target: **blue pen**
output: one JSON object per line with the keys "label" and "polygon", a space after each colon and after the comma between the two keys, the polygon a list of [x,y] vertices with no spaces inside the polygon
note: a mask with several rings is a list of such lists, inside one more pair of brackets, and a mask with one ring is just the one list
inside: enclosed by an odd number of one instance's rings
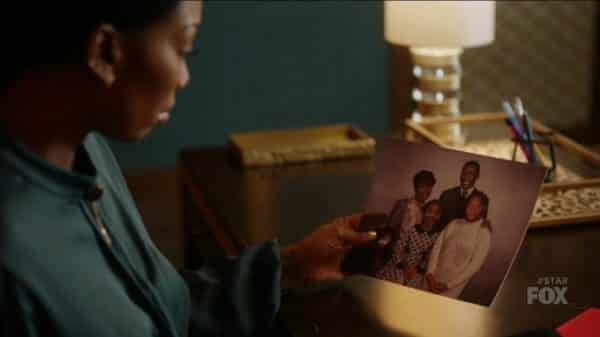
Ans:
{"label": "blue pen", "polygon": [[508,117],[513,125],[519,137],[525,139],[525,135],[520,125],[519,119],[518,118],[509,102],[505,100],[502,102],[504,110],[507,113]]}
{"label": "blue pen", "polygon": [[[513,123],[509,120],[511,119],[506,119],[505,121],[508,127],[512,137],[515,139],[519,137],[516,130],[515,129]],[[530,157],[529,159],[528,151],[525,145],[526,144],[522,142],[518,142],[517,144],[525,156],[528,162],[530,162]]]}
{"label": "blue pen", "polygon": [[529,143],[527,144],[530,151],[532,160],[535,165],[538,161],[533,148],[533,133],[527,112],[526,111],[520,98],[516,96],[515,101],[515,106],[523,122],[523,127],[525,131],[526,136]]}
{"label": "blue pen", "polygon": [[[512,126],[516,134],[519,139],[526,140],[526,136],[521,126],[519,119],[516,115],[510,104],[507,100],[503,100],[502,104],[504,109],[508,116],[508,121]],[[531,150],[526,144],[522,144],[522,148],[526,157],[528,161],[532,161]]]}

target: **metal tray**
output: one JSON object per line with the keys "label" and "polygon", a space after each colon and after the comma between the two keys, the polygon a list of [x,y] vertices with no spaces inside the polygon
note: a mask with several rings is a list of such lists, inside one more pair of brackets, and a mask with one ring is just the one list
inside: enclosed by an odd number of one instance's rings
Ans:
{"label": "metal tray", "polygon": [[[529,223],[531,227],[549,227],[588,222],[597,222],[600,218],[600,154],[576,142],[536,120],[531,119],[533,131],[546,135],[552,141],[556,148],[557,164],[556,174],[552,182],[544,183],[541,190],[533,213]],[[419,122],[409,119],[404,122],[408,130],[405,135],[400,137],[410,141],[426,141],[445,147],[503,159],[511,159],[511,154],[514,146],[508,137],[508,132],[504,123],[505,113],[477,113],[454,117],[433,117],[425,118]],[[466,137],[465,144],[461,145],[450,144],[435,133],[435,129],[450,124],[459,125]],[[516,157],[517,161],[525,162],[525,158],[521,155]]]}
{"label": "metal tray", "polygon": [[296,129],[290,129],[231,134],[229,141],[230,149],[243,166],[267,166],[356,157],[369,156],[375,152],[375,140],[359,129],[350,125],[342,124],[310,128]]}

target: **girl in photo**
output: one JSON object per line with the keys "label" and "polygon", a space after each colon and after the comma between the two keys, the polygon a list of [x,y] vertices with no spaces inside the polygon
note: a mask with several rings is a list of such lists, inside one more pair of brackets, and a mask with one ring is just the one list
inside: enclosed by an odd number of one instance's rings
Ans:
{"label": "girl in photo", "polygon": [[435,293],[454,298],[458,298],[466,285],[476,272],[480,270],[490,250],[491,238],[491,227],[486,219],[489,202],[487,196],[481,193],[473,193],[468,199],[464,219],[455,219],[441,232],[432,250],[427,267],[426,277],[427,289]]}
{"label": "girl in photo", "polygon": [[423,220],[403,233],[398,239],[390,243],[391,252],[391,256],[382,268],[377,272],[376,277],[416,288],[423,288],[424,268],[427,257],[433,246],[439,233],[439,227],[442,214],[442,208],[438,199],[427,202],[423,209]]}

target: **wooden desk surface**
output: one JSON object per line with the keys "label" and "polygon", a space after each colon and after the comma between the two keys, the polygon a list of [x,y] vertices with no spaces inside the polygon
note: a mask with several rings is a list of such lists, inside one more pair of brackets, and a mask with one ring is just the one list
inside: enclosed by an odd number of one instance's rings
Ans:
{"label": "wooden desk surface", "polygon": [[[374,162],[370,159],[361,159],[285,167],[244,170],[230,159],[223,147],[183,151],[180,164],[184,187],[184,227],[187,243],[186,266],[193,267],[201,254],[234,254],[245,246],[276,238],[284,245],[299,239],[321,224],[333,218],[361,211],[374,171]],[[530,329],[555,327],[589,307],[600,307],[600,270],[597,266],[600,255],[600,223],[557,228],[530,230],[504,285],[489,313],[500,318],[504,325],[502,330],[515,333]],[[527,304],[527,287],[536,285],[540,279],[549,277],[568,278],[566,297],[568,304]],[[385,292],[390,292],[399,287],[379,280],[372,280]],[[211,245],[210,238],[215,251],[198,252]],[[372,291],[372,284],[370,290],[363,289],[367,294]]]}

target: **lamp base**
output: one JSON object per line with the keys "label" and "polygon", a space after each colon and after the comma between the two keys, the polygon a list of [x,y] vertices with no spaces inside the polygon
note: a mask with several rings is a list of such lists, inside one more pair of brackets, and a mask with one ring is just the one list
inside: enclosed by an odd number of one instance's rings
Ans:
{"label": "lamp base", "polygon": [[[410,48],[413,65],[413,75],[416,80],[416,84],[412,91],[412,96],[414,107],[412,118],[417,121],[424,117],[444,117],[460,115],[460,85],[462,73],[460,62],[460,57],[463,48],[427,48]],[[464,144],[465,138],[460,126],[456,123],[432,127],[431,131],[450,144]]]}

